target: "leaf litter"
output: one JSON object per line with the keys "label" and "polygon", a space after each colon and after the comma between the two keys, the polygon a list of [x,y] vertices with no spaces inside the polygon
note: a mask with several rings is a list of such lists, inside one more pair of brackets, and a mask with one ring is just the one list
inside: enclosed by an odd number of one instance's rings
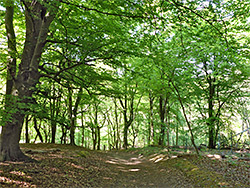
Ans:
{"label": "leaf litter", "polygon": [[150,147],[119,151],[92,151],[81,147],[65,145],[49,144],[20,144],[23,151],[38,162],[33,163],[11,162],[0,163],[0,187],[250,187],[250,166],[249,161],[233,160],[230,158],[226,160],[222,159],[215,159],[204,156],[198,156],[191,154],[184,154],[181,152],[174,152],[161,148]]}

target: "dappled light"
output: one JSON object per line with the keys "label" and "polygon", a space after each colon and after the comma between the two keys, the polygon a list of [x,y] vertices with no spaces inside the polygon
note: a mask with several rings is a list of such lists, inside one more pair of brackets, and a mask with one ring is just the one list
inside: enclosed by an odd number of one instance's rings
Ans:
{"label": "dappled light", "polygon": [[139,158],[134,158],[136,157],[130,158],[128,160],[117,157],[113,157],[115,158],[112,158],[106,161],[107,163],[114,164],[120,164],[129,165],[133,165],[140,164],[141,162]]}
{"label": "dappled light", "polygon": [[19,171],[11,171],[10,174],[12,174],[25,177],[26,178],[31,179],[32,177],[27,175],[23,172]]}
{"label": "dappled light", "polygon": [[75,168],[83,170],[85,170],[84,167],[83,167],[79,165],[73,164],[75,163],[71,163],[67,165],[70,165]]}
{"label": "dappled light", "polygon": [[0,176],[0,186],[2,182],[3,183],[5,183],[3,184],[7,186],[8,184],[11,188],[11,186],[16,187],[14,186],[27,187],[36,187],[36,186],[24,181],[20,181],[14,180],[10,178]]}
{"label": "dappled light", "polygon": [[[249,178],[250,173],[249,168],[243,166],[239,166],[233,161],[229,163],[225,163],[227,158],[222,159],[218,158],[219,155],[211,152],[203,156],[198,156],[191,154],[183,154],[183,151],[176,151],[166,150],[163,148],[154,148],[150,147],[133,149],[125,151],[88,151],[80,147],[76,148],[60,145],[56,145],[40,144],[30,148],[30,155],[38,161],[34,163],[12,162],[7,162],[1,163],[0,178],[0,185],[11,187],[15,186],[26,187],[52,187],[56,184],[64,185],[66,187],[99,187],[124,187],[132,185],[136,187],[170,187],[174,185],[177,187],[191,187],[195,185],[202,187],[206,187],[207,185],[230,186],[236,187],[241,186],[250,185]],[[50,152],[53,145],[52,151],[58,149],[53,153]],[[244,165],[248,164],[244,160]],[[27,144],[24,148],[28,148]]]}
{"label": "dappled light", "polygon": [[136,172],[140,171],[140,169],[129,169],[130,172]]}
{"label": "dappled light", "polygon": [[221,155],[213,154],[215,155],[211,154],[208,154],[207,157],[214,159],[222,159],[222,156]]}

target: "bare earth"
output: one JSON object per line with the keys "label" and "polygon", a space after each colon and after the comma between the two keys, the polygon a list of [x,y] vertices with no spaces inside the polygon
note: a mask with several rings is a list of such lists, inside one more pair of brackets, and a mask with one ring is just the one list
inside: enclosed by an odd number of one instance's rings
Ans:
{"label": "bare earth", "polygon": [[102,187],[170,187],[168,188],[177,187],[195,187],[187,180],[182,172],[176,169],[171,167],[167,168],[160,163],[156,163],[137,155],[125,152],[117,152],[113,151],[106,154],[105,161],[109,168],[113,170],[110,173],[107,177],[103,177],[103,182]]}
{"label": "bare earth", "polygon": [[21,147],[25,154],[38,161],[34,163],[12,162],[0,162],[0,187],[27,187],[48,188],[58,187],[63,188],[67,187],[71,188],[90,187],[98,188],[99,187],[107,188],[134,187],[142,188],[151,187],[157,188],[186,187],[250,187],[250,160],[243,161],[239,159],[231,161],[231,158],[225,159],[215,159],[203,156],[199,157],[195,155],[183,153],[182,151],[171,151],[171,154],[164,148],[145,148],[126,151],[91,151],[81,147],[65,145],[49,144],[22,144]]}

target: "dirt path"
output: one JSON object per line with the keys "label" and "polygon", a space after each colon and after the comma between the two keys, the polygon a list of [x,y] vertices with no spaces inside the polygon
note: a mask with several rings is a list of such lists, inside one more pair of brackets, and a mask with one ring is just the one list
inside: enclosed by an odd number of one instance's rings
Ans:
{"label": "dirt path", "polygon": [[125,152],[116,152],[114,151],[106,153],[104,158],[107,166],[110,170],[109,176],[103,177],[103,182],[102,187],[165,187],[169,188],[174,187],[194,187],[188,180],[183,177],[185,177],[182,172],[174,168],[168,168],[162,166],[161,163],[155,163],[149,160],[137,155]]}
{"label": "dirt path", "polygon": [[[199,157],[195,155],[178,152],[166,153],[166,149],[154,148],[139,148],[134,150],[120,151],[92,151],[79,147],[66,145],[46,144],[26,144],[21,145],[24,152],[37,161],[37,163],[7,162],[0,162],[0,187],[34,187],[38,188],[51,187],[97,187],[109,188],[132,187],[146,188],[151,187],[158,188],[185,187],[213,187],[211,188],[220,187],[250,187],[250,168],[250,164],[246,161],[229,161],[214,159],[202,156]],[[142,157],[142,154],[147,157]]]}

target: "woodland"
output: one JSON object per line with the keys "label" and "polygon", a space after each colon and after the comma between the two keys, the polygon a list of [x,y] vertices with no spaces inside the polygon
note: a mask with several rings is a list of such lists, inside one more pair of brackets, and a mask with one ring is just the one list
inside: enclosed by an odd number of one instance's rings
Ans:
{"label": "woodland", "polygon": [[[43,0],[2,0],[0,4],[0,161],[0,182],[7,182],[7,170],[1,170],[19,162],[30,164],[40,161],[43,155],[52,155],[67,152],[71,151],[84,160],[101,160],[102,155],[109,159],[115,157],[114,151],[118,151],[117,156],[121,156],[117,163],[129,159],[128,155],[142,155],[149,159],[145,153],[154,151],[160,155],[166,151],[169,158],[174,157],[168,152],[192,153],[192,157],[197,157],[206,152],[220,152],[220,158],[240,159],[244,158],[246,163],[250,157],[250,102],[249,98],[250,78],[250,29],[250,0]],[[226,155],[240,150],[240,155],[235,157]],[[148,169],[147,163],[143,163],[145,159],[136,158]],[[99,186],[89,182],[80,186]],[[244,163],[247,173],[250,166]],[[27,184],[15,184],[21,186],[32,186]],[[65,186],[79,186],[73,183]],[[168,163],[178,169],[176,165]],[[243,183],[249,185],[249,181]]]}

